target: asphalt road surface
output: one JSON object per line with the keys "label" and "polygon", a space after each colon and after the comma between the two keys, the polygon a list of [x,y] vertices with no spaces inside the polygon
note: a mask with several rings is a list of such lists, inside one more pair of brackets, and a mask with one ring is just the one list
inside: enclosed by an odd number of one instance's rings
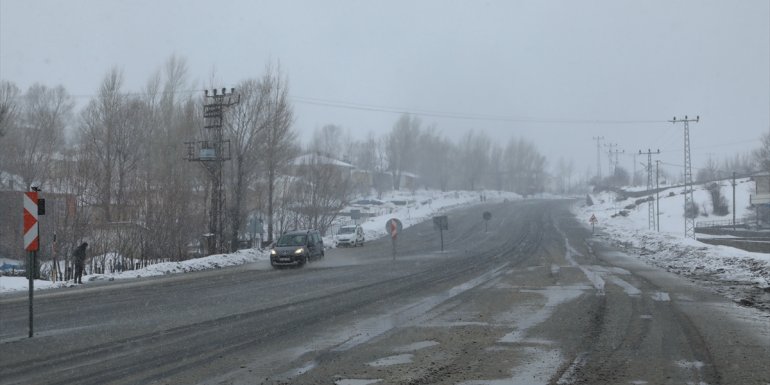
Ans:
{"label": "asphalt road surface", "polygon": [[[599,242],[571,216],[567,201],[521,201],[484,205],[448,212],[450,229],[444,235],[444,253],[440,252],[439,235],[430,222],[414,226],[400,233],[394,260],[390,238],[369,242],[364,247],[328,250],[325,259],[298,269],[272,270],[266,262],[219,270],[116,283],[91,284],[76,288],[35,293],[35,338],[27,339],[27,298],[21,294],[0,297],[0,384],[338,384],[342,385],[387,384],[770,384],[770,318],[768,313],[738,305],[690,281],[639,263],[636,259]],[[482,214],[485,210],[493,214],[486,232]]]}

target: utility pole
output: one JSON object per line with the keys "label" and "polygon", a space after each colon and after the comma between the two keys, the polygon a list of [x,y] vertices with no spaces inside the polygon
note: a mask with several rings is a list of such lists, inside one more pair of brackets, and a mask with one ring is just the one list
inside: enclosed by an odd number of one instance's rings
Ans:
{"label": "utility pole", "polygon": [[736,184],[736,173],[734,170],[732,177],[732,194],[733,208],[732,213],[733,219],[732,217],[733,230],[736,231],[736,196],[735,192]]}
{"label": "utility pole", "polygon": [[[617,149],[618,143],[611,144],[605,144],[605,146],[609,148],[608,153],[609,170],[610,174],[609,177],[614,177],[616,169],[619,161],[618,157],[620,153],[624,153],[624,150]],[[613,153],[614,155],[614,161],[613,158]]]}
{"label": "utility pole", "polygon": [[223,166],[224,162],[231,159],[230,140],[225,140],[223,134],[224,116],[226,109],[240,102],[240,95],[235,93],[235,89],[231,88],[229,95],[226,88],[222,88],[220,95],[215,88],[210,95],[208,90],[204,90],[205,100],[203,113],[204,117],[204,126],[201,134],[203,140],[191,142],[186,142],[188,150],[187,159],[191,161],[199,162],[209,174],[211,187],[210,194],[211,201],[209,215],[209,231],[206,237],[206,251],[207,255],[224,252],[224,199]]}
{"label": "utility pole", "polygon": [[659,183],[659,168],[660,160],[656,160],[656,228],[657,232],[660,232],[660,222],[659,201],[659,190],[660,192]]}
{"label": "utility pole", "polygon": [[608,173],[610,178],[614,175],[613,162],[613,148],[615,148],[619,145],[616,143],[611,143],[607,144],[606,142],[605,147],[608,148],[608,152],[607,150],[608,159]]}
{"label": "utility pole", "polygon": [[695,238],[695,218],[692,214],[696,207],[693,196],[693,188],[690,145],[689,122],[699,122],[699,115],[694,119],[689,119],[687,115],[685,115],[684,119],[679,119],[678,121],[676,117],[669,121],[674,124],[679,123],[684,123],[684,164],[685,202],[684,206],[685,216],[685,237]]}
{"label": "utility pole", "polygon": [[[648,158],[647,167],[646,165],[647,173],[647,190],[649,191],[653,189],[652,174],[652,154],[660,154],[660,149],[653,153],[649,148],[647,152],[643,152],[639,149],[639,155],[646,154]],[[648,230],[656,229],[655,205],[651,200],[648,200]]]}
{"label": "utility pole", "polygon": [[[618,144],[616,143],[614,144],[608,144],[607,147],[609,147],[608,154],[608,158],[610,166],[610,177],[614,177],[616,172],[617,167],[619,162],[619,154],[625,151],[617,149]],[[614,160],[612,159],[614,154]],[[615,148],[613,151],[613,146]]]}
{"label": "utility pole", "polygon": [[602,136],[597,136],[592,139],[597,141],[597,175],[600,181],[602,179],[601,164],[601,146],[600,141],[604,139],[604,137]]}

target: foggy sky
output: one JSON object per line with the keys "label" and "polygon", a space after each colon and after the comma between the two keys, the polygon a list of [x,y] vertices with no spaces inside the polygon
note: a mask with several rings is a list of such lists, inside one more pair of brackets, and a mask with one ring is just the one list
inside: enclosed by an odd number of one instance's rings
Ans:
{"label": "foggy sky", "polygon": [[[296,118],[295,128],[305,137],[324,124],[338,124],[360,139],[370,131],[379,136],[389,131],[401,111],[421,113],[424,125],[434,124],[454,140],[468,129],[482,130],[503,146],[511,136],[529,138],[554,165],[560,157],[575,161],[576,173],[596,172],[596,144],[591,137],[601,136],[629,154],[650,148],[664,151],[660,159],[671,164],[682,165],[682,126],[665,122],[673,117],[701,115],[701,123],[691,125],[693,166],[701,166],[708,156],[720,157],[757,148],[759,137],[770,129],[770,2],[766,0],[716,1],[691,0],[627,1],[230,1],[2,0],[0,4],[0,78],[14,82],[24,91],[36,81],[49,86],[62,85],[84,106],[110,68],[116,65],[125,72],[125,91],[139,92],[150,77],[173,54],[186,59],[195,89],[230,87],[247,78],[259,77],[267,63],[278,60],[289,81]],[[620,164],[632,172],[633,157],[623,155]],[[606,176],[607,154],[601,158]]]}

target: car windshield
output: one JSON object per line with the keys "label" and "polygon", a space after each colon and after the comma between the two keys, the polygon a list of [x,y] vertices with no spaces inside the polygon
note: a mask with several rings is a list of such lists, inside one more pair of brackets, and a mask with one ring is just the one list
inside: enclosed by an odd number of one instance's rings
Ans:
{"label": "car windshield", "polygon": [[306,244],[306,235],[301,234],[299,235],[284,235],[280,237],[275,246],[283,247],[281,246],[302,246]]}
{"label": "car windshield", "polygon": [[342,229],[341,227],[338,233],[341,234],[350,234],[355,232],[355,228],[353,227],[343,227]]}

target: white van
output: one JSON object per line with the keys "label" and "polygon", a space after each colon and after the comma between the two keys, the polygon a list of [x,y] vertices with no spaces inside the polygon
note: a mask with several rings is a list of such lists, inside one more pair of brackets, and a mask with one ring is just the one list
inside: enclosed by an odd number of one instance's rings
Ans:
{"label": "white van", "polygon": [[358,225],[349,225],[347,226],[342,226],[335,237],[335,242],[337,247],[346,246],[363,246],[365,241],[364,233],[362,228]]}

